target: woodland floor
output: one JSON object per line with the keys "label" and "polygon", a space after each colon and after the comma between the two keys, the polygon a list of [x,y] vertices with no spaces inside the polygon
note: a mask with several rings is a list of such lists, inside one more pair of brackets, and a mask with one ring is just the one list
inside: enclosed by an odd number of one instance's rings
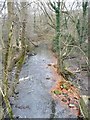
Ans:
{"label": "woodland floor", "polygon": [[61,79],[61,78],[53,68],[48,65],[51,64],[56,64],[56,60],[57,61],[49,47],[51,47],[50,46],[46,44],[48,43],[45,41],[39,43],[39,47],[35,48],[35,54],[32,56],[28,56],[28,57],[25,63],[22,68],[20,75],[20,82],[17,87],[17,89],[19,92],[20,93],[15,96],[17,97],[11,97],[11,101],[14,115],[14,117],[25,118],[77,118],[76,113],[75,115],[73,111],[72,113],[69,107],[68,107],[58,99],[54,99],[54,98],[51,93],[51,90],[55,85],[57,81],[57,80]]}

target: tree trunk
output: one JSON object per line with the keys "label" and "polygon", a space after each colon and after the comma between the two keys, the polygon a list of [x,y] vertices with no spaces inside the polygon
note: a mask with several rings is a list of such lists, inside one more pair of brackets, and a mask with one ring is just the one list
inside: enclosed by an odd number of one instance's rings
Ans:
{"label": "tree trunk", "polygon": [[3,79],[4,87],[3,85],[4,93],[6,96],[7,98],[8,96],[8,73],[9,75],[8,71],[8,67],[10,63],[10,58],[11,58],[10,54],[11,50],[11,43],[13,31],[13,22],[12,24],[13,18],[13,0],[12,2],[8,2],[7,0],[7,4],[8,16],[7,29],[8,27],[7,31],[8,29],[8,39],[6,43],[5,42],[4,55],[3,53],[4,58],[3,69],[4,67],[3,72]]}
{"label": "tree trunk", "polygon": [[[26,2],[21,2],[21,5],[23,9],[22,8],[21,15],[21,26],[22,24],[21,28],[22,26],[21,30],[22,28],[21,33],[20,39],[21,43],[21,55],[19,56],[21,56],[18,62],[17,61],[17,66],[15,76],[15,83],[14,87],[16,87],[17,83],[19,83],[19,74],[20,72],[25,59],[26,49],[26,42],[25,41],[26,37],[25,39],[26,33],[25,35],[26,23],[26,9],[24,7],[26,4]],[[15,88],[14,89],[15,91]]]}

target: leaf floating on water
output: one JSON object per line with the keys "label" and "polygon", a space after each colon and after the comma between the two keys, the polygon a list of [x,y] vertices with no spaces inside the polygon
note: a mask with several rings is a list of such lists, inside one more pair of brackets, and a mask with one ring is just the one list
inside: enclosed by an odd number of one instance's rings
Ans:
{"label": "leaf floating on water", "polygon": [[48,66],[53,66],[50,64],[48,64]]}
{"label": "leaf floating on water", "polygon": [[45,78],[48,80],[51,78],[49,77]]}
{"label": "leaf floating on water", "polygon": [[57,95],[61,95],[62,92],[58,90],[54,90],[54,93]]}

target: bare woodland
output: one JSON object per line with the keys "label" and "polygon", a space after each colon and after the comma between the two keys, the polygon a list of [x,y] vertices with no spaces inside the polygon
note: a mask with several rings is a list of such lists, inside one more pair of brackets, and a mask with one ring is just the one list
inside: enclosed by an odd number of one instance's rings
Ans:
{"label": "bare woodland", "polygon": [[[80,92],[80,96],[85,95],[83,96],[88,96],[88,84],[89,64],[88,60],[89,58],[89,54],[88,39],[90,35],[89,34],[89,20],[90,16],[88,11],[89,7],[89,2],[84,0],[80,1],[76,0],[67,4],[68,3],[64,0],[59,0],[55,1],[49,0],[45,1],[39,0],[28,0],[24,1],[20,0],[1,0],[0,3],[0,111],[1,111],[0,115],[0,119],[6,118],[8,115],[8,118],[13,119],[14,119],[14,113],[12,109],[11,100],[10,102],[10,97],[14,96],[20,92],[16,90],[17,87],[20,83],[19,78],[20,80],[20,73],[22,70],[24,64],[26,63],[27,59],[32,59],[27,57],[32,56],[39,53],[32,52],[39,47],[40,43],[46,41],[48,46],[49,46],[49,49],[57,60],[57,62],[54,66],[58,75],[62,76],[66,81],[68,81],[78,88]],[[87,116],[88,112],[83,112],[85,118],[87,118]],[[55,91],[53,92],[57,95],[61,92]],[[48,65],[51,66],[51,63]]]}

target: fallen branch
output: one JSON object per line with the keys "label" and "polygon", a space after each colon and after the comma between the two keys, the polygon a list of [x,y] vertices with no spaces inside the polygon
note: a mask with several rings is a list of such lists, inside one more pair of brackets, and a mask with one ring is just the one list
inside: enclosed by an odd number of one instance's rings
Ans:
{"label": "fallen branch", "polygon": [[6,2],[6,0],[5,0],[2,7],[0,11],[1,14],[5,6]]}
{"label": "fallen branch", "polygon": [[36,47],[37,47],[39,46],[34,43],[28,38],[29,41]]}

